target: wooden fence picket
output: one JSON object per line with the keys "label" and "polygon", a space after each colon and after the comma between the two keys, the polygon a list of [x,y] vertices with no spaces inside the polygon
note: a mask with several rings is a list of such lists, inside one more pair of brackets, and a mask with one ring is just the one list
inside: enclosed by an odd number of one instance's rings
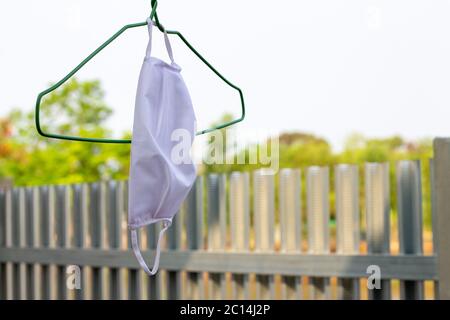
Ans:
{"label": "wooden fence picket", "polygon": [[[6,233],[6,224],[5,226],[6,218],[6,190],[0,188],[0,247],[5,247],[6,245],[5,241]],[[0,261],[0,300],[6,300],[6,284],[7,280],[6,275],[6,264]]]}
{"label": "wooden fence picket", "polygon": [[[117,214],[116,221],[121,224],[117,231],[119,232],[119,240],[117,243],[119,250],[127,250],[127,242],[129,235],[129,231],[127,226],[128,218],[128,198],[127,189],[128,185],[127,181],[119,181],[116,192],[117,196]],[[127,271],[124,267],[119,270],[120,290],[120,299],[128,299],[127,292],[128,294],[126,281]]]}
{"label": "wooden fence picket", "polygon": [[[396,166],[397,180],[398,223],[400,252],[402,254],[415,254],[419,255],[423,254],[422,217],[422,199],[421,170],[420,161],[399,161]],[[424,287],[422,281],[401,281],[401,295],[402,299],[414,300],[424,299]]]}
{"label": "wooden fence picket", "polygon": [[[6,193],[5,198],[5,248],[13,248],[13,242],[12,238],[13,230],[13,221],[12,223],[13,215],[13,191],[9,189]],[[14,291],[13,293],[14,283],[13,284],[14,273],[13,262],[5,262],[5,276],[6,280],[5,287],[5,293],[4,295],[7,300],[11,300],[14,299]]]}
{"label": "wooden fence picket", "polygon": [[[13,190],[12,195],[12,208],[14,213],[11,218],[12,229],[11,242],[12,247],[17,248],[19,247],[19,212],[20,208],[19,201],[19,196],[20,188],[18,188]],[[12,289],[11,287],[12,295],[12,299],[20,299],[20,264],[15,262],[12,266],[13,271],[12,276]]]}
{"label": "wooden fence picket", "polygon": [[[255,241],[255,250],[259,252],[273,252],[274,248],[274,226],[275,222],[274,217],[275,206],[274,203],[275,199],[274,188],[274,176],[272,172],[264,169],[261,169],[254,172],[254,182],[253,186],[254,196],[254,219]],[[268,275],[256,274],[256,291],[257,299],[274,299],[275,295],[274,279],[273,275]]]}
{"label": "wooden fence picket", "polygon": [[[42,222],[41,227],[42,247],[51,249],[55,248],[55,190],[54,186],[44,186],[41,190],[41,216]],[[49,300],[53,300],[57,298],[56,285],[56,266],[53,264],[46,264],[42,266],[43,279],[42,284],[42,299]]]}
{"label": "wooden fence picket", "polygon": [[[438,254],[438,239],[437,235],[438,231],[438,226],[436,204],[436,187],[434,174],[435,166],[434,159],[429,159],[430,188],[431,192],[431,208],[432,222],[433,252],[434,256]],[[436,280],[433,282],[434,286],[434,299],[439,299],[439,282],[440,281]]]}
{"label": "wooden fence picket", "polygon": [[[16,229],[17,235],[17,241],[16,245],[21,248],[25,248],[27,245],[27,221],[26,192],[25,188],[22,187],[17,190],[19,191],[18,198],[18,209],[19,213],[16,220],[17,225]],[[28,297],[27,290],[27,282],[28,278],[27,273],[27,265],[24,263],[18,263],[18,272],[19,291],[18,298],[25,301]]]}
{"label": "wooden fence picket", "polygon": [[[166,289],[167,291],[166,298],[170,300],[181,299],[183,290],[182,285],[182,273],[179,271],[173,271],[171,270],[166,272],[166,280],[167,284]],[[175,215],[171,226],[167,232],[167,250],[179,250],[181,247],[181,240],[182,220],[179,213]]]}
{"label": "wooden fence picket", "polygon": [[[72,220],[73,226],[73,234],[74,234],[72,242],[73,247],[80,249],[88,248],[89,242],[88,243],[89,233],[88,223],[89,217],[89,190],[87,184],[79,184],[73,186],[73,216]],[[76,290],[75,295],[75,299],[82,300],[89,299],[91,296],[91,288],[89,279],[91,268],[90,266],[80,266],[81,276],[81,288]]]}
{"label": "wooden fence picket", "polygon": [[[127,282],[126,287],[127,295],[127,299],[134,300],[140,300],[141,298],[142,287],[141,280],[141,269],[131,268],[127,270],[126,275]],[[129,232],[127,232],[126,237],[127,241],[125,245],[129,251],[132,251],[132,246]],[[142,243],[141,238],[142,240],[142,227],[137,230],[137,237],[140,244]],[[128,197],[124,195],[124,210],[128,213]],[[124,186],[124,194],[127,195],[129,186],[127,181]]]}
{"label": "wooden fence picket", "polygon": [[[212,252],[220,251],[224,251],[225,247],[226,225],[226,176],[224,175],[212,174],[208,176],[207,183],[207,200],[208,236],[208,250]],[[221,273],[209,273],[208,278],[209,287],[208,290],[210,299],[220,300],[226,298],[226,289],[225,274]]]}
{"label": "wooden fence picket", "polygon": [[[360,238],[359,200],[359,189],[358,166],[342,164],[335,167],[336,216],[337,228],[336,232],[337,244],[337,254],[359,254]],[[358,300],[360,296],[359,279],[348,279],[338,278],[338,299],[349,299]]]}
{"label": "wooden fence picket", "polygon": [[[123,200],[121,197],[123,182],[119,181],[110,181],[108,184],[108,209],[109,213],[107,216],[107,223],[109,235],[108,240],[108,248],[115,250],[120,250],[122,246],[122,221],[121,216],[123,208]],[[121,268],[111,268],[109,271],[109,281],[110,285],[109,290],[109,299],[116,300],[122,299],[123,283],[122,271]]]}
{"label": "wooden fence picket", "polygon": [[[279,192],[279,205],[280,215],[281,237],[281,248],[283,252],[290,253],[301,253],[302,237],[301,195],[301,174],[300,170],[292,169],[283,169],[280,171]],[[284,276],[282,279],[283,287],[283,299],[303,299],[301,277]]]}
{"label": "wooden fence picket", "polygon": [[[315,167],[308,167],[307,176],[307,194],[308,228],[308,246],[310,254],[329,254],[329,176],[329,171],[328,167]],[[311,277],[310,282],[309,299],[330,299],[330,279],[326,277],[321,278],[317,277]]]}
{"label": "wooden fence picket", "polygon": [[[365,194],[367,234],[367,248],[368,254],[390,254],[390,195],[389,172],[389,163],[366,163],[365,168]],[[380,283],[382,288],[368,287],[369,298],[373,300],[386,300],[391,298],[391,282],[387,279],[382,279]]]}
{"label": "wooden fence picket", "polygon": [[[61,185],[56,187],[56,211],[55,216],[57,227],[56,225],[57,245],[60,248],[68,248],[70,244],[69,231],[69,223],[71,220],[71,197],[70,188]],[[66,266],[57,266],[57,272],[58,284],[57,288],[58,292],[57,295],[58,299],[67,299],[71,293],[67,287],[66,282]]]}
{"label": "wooden fence picket", "polygon": [[[249,197],[250,193],[249,180],[249,174],[246,172],[233,172],[230,177],[230,196],[229,200],[230,206],[230,218],[231,240],[232,252],[248,252],[249,248],[250,220]],[[233,272],[232,277],[232,283],[233,299],[247,299],[250,297],[249,282],[249,275],[245,273],[238,274]]]}
{"label": "wooden fence picket", "polygon": [[[204,180],[202,176],[199,175],[186,200],[186,217],[185,215],[187,242],[187,250],[204,250],[204,213],[203,198]],[[202,272],[187,272],[186,276],[187,280],[186,287],[184,291],[187,299],[203,299],[205,296],[205,284]]]}
{"label": "wooden fence picket", "polygon": [[[32,248],[39,248],[42,246],[42,242],[41,225],[42,221],[41,200],[41,188],[32,188],[32,220],[30,220],[31,227],[31,231],[30,238],[31,239],[30,246]],[[42,299],[42,265],[38,263],[33,264],[33,295],[34,299],[38,300]]]}
{"label": "wooden fence picket", "polygon": [[432,189],[435,193],[435,216],[437,220],[437,225],[435,237],[437,245],[436,248],[437,256],[436,277],[439,281],[438,289],[439,291],[439,299],[450,299],[450,275],[447,268],[450,264],[450,252],[448,248],[450,245],[450,234],[448,231],[450,227],[450,216],[449,212],[450,208],[450,139],[446,138],[436,138],[433,142],[434,165],[433,176],[434,187]]}

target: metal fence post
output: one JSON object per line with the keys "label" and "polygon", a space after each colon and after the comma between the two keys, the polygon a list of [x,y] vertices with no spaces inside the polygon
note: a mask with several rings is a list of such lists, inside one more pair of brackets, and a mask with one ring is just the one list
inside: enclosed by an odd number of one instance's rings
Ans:
{"label": "metal fence post", "polygon": [[[367,233],[366,237],[368,250],[369,254],[390,254],[390,206],[389,167],[389,163],[365,163],[365,201],[366,213]],[[369,298],[375,300],[383,300],[390,299],[391,295],[391,281],[386,279],[381,281],[381,289],[375,288],[369,290]]]}
{"label": "metal fence post", "polygon": [[[432,226],[433,249],[433,254],[437,256],[438,252],[438,243],[437,234],[438,232],[436,206],[436,194],[434,178],[434,159],[429,159],[429,164],[430,172],[429,170],[430,178],[431,201]],[[439,280],[436,279],[434,282],[434,299],[439,299]]]}
{"label": "metal fence post", "polygon": [[[6,231],[5,224],[6,202],[6,191],[0,188],[0,248],[5,246],[5,235]],[[6,299],[6,270],[5,265],[6,264],[0,263],[0,300],[2,300]]]}
{"label": "metal fence post", "polygon": [[[354,165],[341,164],[335,167],[335,181],[336,203],[336,212],[337,228],[336,232],[337,242],[337,254],[359,254],[360,236],[359,201],[359,187],[358,166]],[[338,299],[359,299],[360,292],[359,287],[359,279],[338,278]]]}
{"label": "metal fence post", "polygon": [[[294,253],[301,254],[302,234],[301,197],[301,171],[298,169],[281,169],[279,179],[279,204],[280,216],[281,238],[281,247],[283,252]],[[301,277],[282,276],[283,296],[286,299],[302,299],[302,288]]]}
{"label": "metal fence post", "polygon": [[[194,186],[192,188],[186,200],[186,223],[187,245],[188,250],[203,250],[204,248],[203,242],[204,228],[204,211],[203,198],[204,192],[204,180],[203,176],[198,176]],[[201,272],[188,272],[186,276],[187,278],[187,286],[186,291],[187,299],[204,299],[205,295],[203,273]]]}
{"label": "metal fence post", "polygon": [[[253,199],[254,207],[255,250],[258,252],[273,252],[274,248],[274,213],[275,209],[274,204],[274,189],[274,176],[272,172],[264,169],[260,169],[253,172],[254,183],[253,186],[254,195]],[[256,274],[256,295],[257,299],[274,299],[275,295],[274,284],[274,279],[273,275],[264,275]]]}
{"label": "metal fence post", "polygon": [[437,229],[437,246],[438,268],[439,290],[439,299],[450,299],[450,274],[449,270],[450,262],[450,234],[450,151],[450,138],[436,138],[433,143],[434,155],[434,186],[436,205]]}
{"label": "metal fence post", "polygon": [[[249,248],[250,219],[249,206],[250,189],[249,184],[249,174],[246,172],[233,172],[230,177],[229,205],[230,211],[231,246],[233,252],[248,252]],[[249,274],[240,274],[234,273],[232,276],[232,283],[233,299],[249,299]]]}
{"label": "metal fence post", "polygon": [[[400,250],[400,254],[423,254],[422,235],[422,202],[420,161],[399,161],[397,164],[397,195],[398,217],[398,223]],[[423,299],[423,282],[419,281],[401,281],[401,295],[402,299]]]}
{"label": "metal fence post", "polygon": [[[308,223],[308,246],[310,254],[329,254],[329,168],[313,166],[308,168],[307,173],[307,201]],[[315,277],[309,278],[310,286],[310,299],[330,299],[330,278],[326,277],[321,278]]]}
{"label": "metal fence post", "polygon": [[[166,283],[166,299],[171,300],[178,300],[182,298],[182,274],[180,271],[172,270],[167,270],[165,279]],[[182,224],[182,216],[179,211],[173,219],[171,226],[167,232],[167,241],[166,250],[180,250],[182,242],[181,236]]]}
{"label": "metal fence post", "polygon": [[[225,247],[226,227],[226,176],[222,174],[210,174],[207,179],[207,208],[208,230],[208,250],[213,252],[216,251],[224,251]],[[226,281],[224,273],[209,273],[209,298],[217,300],[218,299],[225,299],[226,295]]]}
{"label": "metal fence post", "polygon": [[[107,217],[108,221],[108,247],[112,249],[119,250],[121,249],[121,215],[123,206],[123,202],[120,195],[122,182],[113,181],[109,181],[108,186],[108,199],[109,205],[108,207],[109,213]],[[123,290],[122,285],[121,272],[120,268],[111,268],[109,276],[109,289],[110,299],[117,300],[121,298],[121,290]]]}

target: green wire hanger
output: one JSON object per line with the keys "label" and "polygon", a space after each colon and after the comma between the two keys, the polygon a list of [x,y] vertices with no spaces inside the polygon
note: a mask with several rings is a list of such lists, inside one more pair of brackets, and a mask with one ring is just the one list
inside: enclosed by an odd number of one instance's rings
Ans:
{"label": "green wire hanger", "polygon": [[[80,137],[48,133],[44,132],[40,123],[40,113],[41,101],[43,97],[58,88],[67,81],[88,62],[93,58],[101,51],[128,29],[137,27],[146,26],[148,22],[142,22],[125,25],[89,55],[62,79],[47,89],[38,94],[35,110],[35,120],[36,128],[39,134],[44,137],[67,140],[87,142],[114,143],[131,143],[131,140],[127,139],[111,139],[89,138]],[[203,134],[227,127],[242,121],[245,116],[245,105],[242,90],[228,80],[207,61],[184,37],[179,31],[165,30],[169,34],[175,34],[182,40],[189,49],[221,79],[228,85],[239,92],[241,104],[241,116],[238,118],[231,121],[220,124],[205,130],[199,131],[195,134],[199,135]],[[154,19],[156,25],[160,31],[164,32],[165,28],[160,23],[156,12],[157,4],[157,0],[151,0],[151,4],[152,8],[150,18],[152,20]]]}

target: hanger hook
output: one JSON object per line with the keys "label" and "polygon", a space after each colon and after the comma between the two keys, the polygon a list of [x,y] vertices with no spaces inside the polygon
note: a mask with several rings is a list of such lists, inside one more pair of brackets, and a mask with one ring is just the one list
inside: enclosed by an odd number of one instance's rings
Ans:
{"label": "hanger hook", "polygon": [[156,14],[156,9],[158,4],[157,0],[151,0],[151,9],[150,18],[153,19],[153,18]]}
{"label": "hanger hook", "polygon": [[151,4],[153,16],[151,14],[150,18],[154,18],[155,23],[158,28],[161,32],[165,32],[165,28],[164,27],[159,21],[158,14],[157,16],[156,8],[158,4],[157,0],[151,0]]}

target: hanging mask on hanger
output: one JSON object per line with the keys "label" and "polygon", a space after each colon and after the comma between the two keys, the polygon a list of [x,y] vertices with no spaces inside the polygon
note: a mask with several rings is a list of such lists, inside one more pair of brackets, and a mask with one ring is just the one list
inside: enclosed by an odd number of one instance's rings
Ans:
{"label": "hanging mask on hanger", "polygon": [[[139,78],[135,107],[131,153],[129,185],[129,227],[131,231],[132,248],[141,266],[147,274],[154,275],[157,271],[159,262],[161,239],[164,233],[170,226],[174,217],[195,181],[196,177],[196,171],[192,160],[189,156],[189,152],[179,153],[179,145],[190,147],[195,136],[195,124],[196,120],[189,92],[180,73],[181,69],[174,61],[171,46],[166,32],[164,35],[165,44],[171,63],[169,64],[157,58],[151,57],[153,22],[148,20],[149,43]],[[153,268],[149,268],[144,260],[140,251],[137,230],[149,224],[161,222],[163,224],[157,244]]]}

